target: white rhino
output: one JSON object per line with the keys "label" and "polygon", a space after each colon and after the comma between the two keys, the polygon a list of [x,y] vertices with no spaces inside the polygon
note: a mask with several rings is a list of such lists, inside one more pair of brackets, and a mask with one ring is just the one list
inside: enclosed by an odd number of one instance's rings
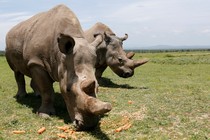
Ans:
{"label": "white rhino", "polygon": [[42,101],[41,105],[38,111],[39,115],[55,114],[55,111],[53,106],[54,98],[54,93],[53,84],[55,81],[59,82],[61,93],[64,99],[71,119],[76,125],[77,129],[83,130],[93,128],[98,124],[99,116],[111,110],[111,104],[96,99],[97,83],[94,66],[96,61],[96,48],[102,41],[102,36],[100,35],[96,36],[91,44],[85,39],[83,30],[75,14],[67,7],[63,5],[59,5],[46,12],[43,12],[36,15],[27,20],[20,23],[11,29],[6,36],[6,58],[10,66],[14,73],[18,88],[16,96],[18,98],[26,95],[24,74],[25,75],[32,78],[32,87],[39,91],[41,95]]}
{"label": "white rhino", "polygon": [[133,76],[135,68],[148,62],[148,59],[139,60],[135,60],[129,59],[134,56],[134,52],[129,52],[127,55],[123,49],[123,41],[124,41],[129,37],[126,33],[124,37],[117,37],[113,31],[106,25],[102,23],[98,22],[93,26],[89,29],[85,31],[85,35],[86,39],[90,42],[94,41],[94,35],[97,34],[103,34],[104,38],[102,43],[97,47],[97,52],[96,50],[97,58],[95,67],[96,69],[96,78],[99,79],[101,78],[102,74],[108,66],[112,69],[112,71],[116,73],[117,75],[121,77],[126,78]]}

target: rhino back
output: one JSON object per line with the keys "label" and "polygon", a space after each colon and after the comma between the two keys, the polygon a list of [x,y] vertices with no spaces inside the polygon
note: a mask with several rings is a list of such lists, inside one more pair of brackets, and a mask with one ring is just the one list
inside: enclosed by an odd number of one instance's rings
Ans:
{"label": "rhino back", "polygon": [[[46,12],[41,13],[34,16],[27,20],[20,23],[9,31],[6,38],[6,45],[7,43],[6,52],[6,56],[9,63],[12,69],[15,70],[20,71],[25,74],[30,76],[28,69],[29,66],[34,64],[39,65],[48,71],[53,78],[53,79],[57,80],[57,68],[60,62],[61,55],[62,55],[58,48],[57,38],[61,33],[69,35],[75,38],[84,38],[84,34],[81,27],[80,23],[75,15],[70,9],[63,5],[59,5]],[[17,59],[22,62],[22,65],[18,65]]]}
{"label": "rhino back", "polygon": [[105,32],[109,34],[114,34],[112,30],[107,26],[104,24],[100,22],[97,22],[96,24],[89,29],[85,31],[85,38],[89,41],[87,42],[91,42],[90,43],[94,41],[94,34],[101,33],[103,36],[104,32]]}

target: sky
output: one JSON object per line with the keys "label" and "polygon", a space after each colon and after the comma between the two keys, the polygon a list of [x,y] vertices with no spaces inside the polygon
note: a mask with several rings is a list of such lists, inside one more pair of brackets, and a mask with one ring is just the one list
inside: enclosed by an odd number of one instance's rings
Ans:
{"label": "sky", "polygon": [[114,31],[117,36],[122,37],[126,33],[128,34],[128,38],[123,44],[124,49],[162,49],[162,47],[168,47],[167,49],[183,46],[185,48],[193,46],[197,46],[210,48],[210,0],[103,0],[105,1],[99,0],[20,0],[16,1],[12,0],[0,0],[0,50],[5,50],[5,37],[7,32],[14,26],[20,22],[25,20],[40,12],[46,11],[59,4],[64,4],[70,8],[77,16],[83,29],[86,30],[98,22],[101,22],[107,25]]}

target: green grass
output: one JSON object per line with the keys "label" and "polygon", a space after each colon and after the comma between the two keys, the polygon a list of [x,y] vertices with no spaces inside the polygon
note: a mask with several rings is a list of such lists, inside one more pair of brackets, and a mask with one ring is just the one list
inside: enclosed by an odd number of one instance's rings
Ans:
{"label": "green grass", "polygon": [[[139,59],[146,57],[150,59],[150,62],[136,69],[133,77],[126,79],[120,78],[113,73],[110,69],[106,70],[100,83],[98,98],[104,101],[109,101],[113,106],[113,110],[102,117],[100,126],[91,132],[75,132],[76,139],[102,139],[106,140],[113,139],[139,140],[156,139],[166,140],[171,139],[176,139],[205,140],[210,139],[210,52],[205,52],[196,52],[142,53],[137,53],[134,59]],[[16,101],[13,97],[16,93],[17,89],[13,74],[6,62],[5,57],[0,57],[0,118],[0,139],[26,140],[31,139],[36,140],[43,139],[51,139],[55,140],[59,139],[57,134],[63,132],[56,127],[67,125],[71,128],[74,128],[69,119],[67,111],[59,90],[58,83],[55,83],[56,99],[55,107],[57,112],[57,116],[53,116],[49,119],[42,119],[35,114],[40,104],[40,99],[34,97],[33,92],[29,86],[29,78],[27,78],[27,90],[30,94],[27,98]],[[129,129],[119,132],[115,132],[116,129],[128,123],[133,125]],[[42,135],[37,134],[37,130],[43,126],[47,127],[46,130]],[[25,130],[26,134],[13,134],[12,130]]]}

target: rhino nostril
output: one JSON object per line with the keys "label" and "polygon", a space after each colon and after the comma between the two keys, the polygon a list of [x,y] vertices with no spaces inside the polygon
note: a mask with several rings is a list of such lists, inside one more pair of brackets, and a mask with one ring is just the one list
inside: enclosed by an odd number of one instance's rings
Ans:
{"label": "rhino nostril", "polygon": [[124,76],[126,78],[131,76],[133,74],[130,72],[126,72],[123,74],[123,78]]}
{"label": "rhino nostril", "polygon": [[68,92],[72,91],[71,90],[70,87],[67,87],[66,90]]}
{"label": "rhino nostril", "polygon": [[84,125],[83,122],[76,119],[75,120],[73,123],[76,129],[78,130],[82,130]]}

